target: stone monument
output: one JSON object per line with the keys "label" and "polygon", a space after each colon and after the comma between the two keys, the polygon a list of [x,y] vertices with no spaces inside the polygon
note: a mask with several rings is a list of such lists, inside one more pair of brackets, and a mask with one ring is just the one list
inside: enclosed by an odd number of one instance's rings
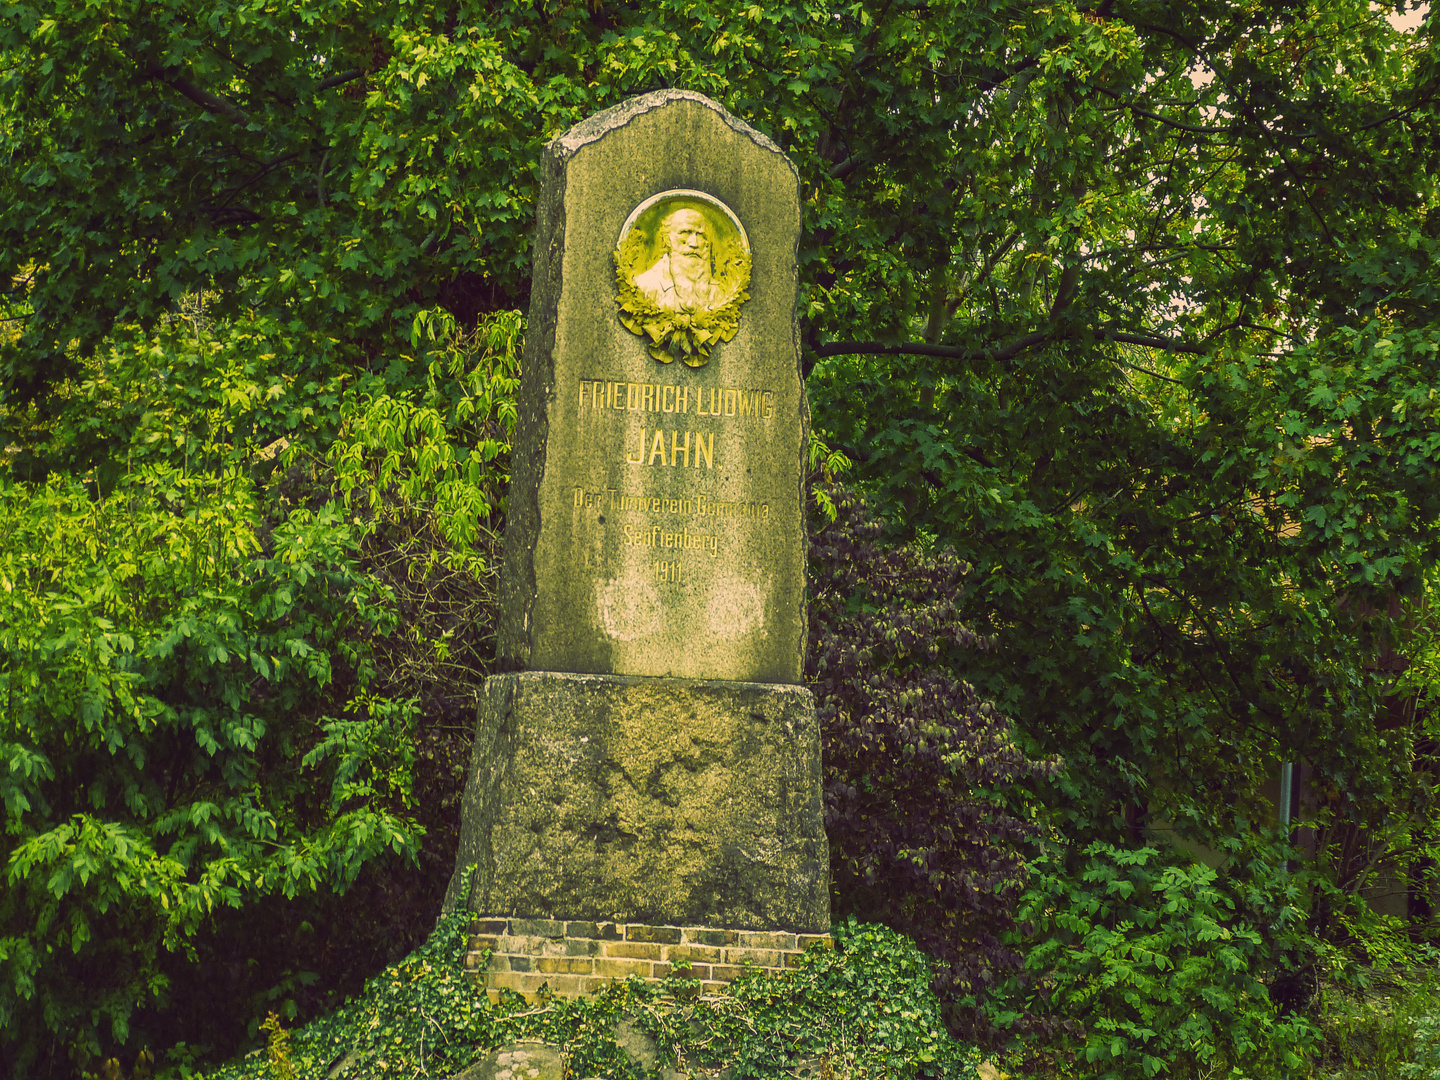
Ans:
{"label": "stone monument", "polygon": [[823,829],[818,731],[811,694],[800,684],[805,646],[803,472],[808,423],[795,317],[800,200],[797,172],[776,145],[702,95],[664,90],[623,102],[557,137],[544,151],[497,639],[506,672],[485,684],[462,818],[462,840],[446,908],[469,908],[495,956],[487,982],[532,991],[542,976],[559,992],[578,992],[620,974],[663,975],[677,960],[720,982],[744,958],[768,966],[829,928],[828,855]]}

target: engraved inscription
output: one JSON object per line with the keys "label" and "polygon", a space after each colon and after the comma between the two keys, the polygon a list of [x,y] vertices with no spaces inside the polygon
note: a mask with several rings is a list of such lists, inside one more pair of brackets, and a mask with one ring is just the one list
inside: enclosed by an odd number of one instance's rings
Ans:
{"label": "engraved inscription", "polygon": [[[581,418],[596,412],[635,412],[720,421],[768,421],[775,416],[775,391],[749,387],[702,387],[583,378],[578,381],[577,407]],[[708,469],[717,468],[716,432],[677,427],[643,426],[635,437],[636,441],[623,452],[625,462],[633,466]]]}
{"label": "engraved inscription", "polygon": [[[607,526],[606,514],[639,516],[642,522],[609,522],[619,525],[618,543],[623,547],[708,556],[712,560],[718,558],[727,540],[724,519],[753,519],[762,527],[769,524],[771,506],[768,502],[719,500],[703,492],[695,495],[634,495],[612,488],[592,492],[577,486],[572,489],[572,506],[575,511],[590,512],[596,525]],[[652,561],[652,567],[667,567],[666,575],[655,579],[670,584],[689,583],[696,572],[696,567],[673,558]],[[658,524],[654,518],[662,516],[666,519]]]}
{"label": "engraved inscription", "polygon": [[[679,441],[679,432],[671,429],[668,457],[664,430],[657,429],[649,440],[647,453],[647,429],[641,428],[635,456],[626,455],[627,463],[634,465],[657,465],[662,465],[700,468],[702,464],[708,469],[714,469],[714,433],[704,435],[687,431],[683,442]],[[693,465],[691,459],[691,434],[695,436]]]}
{"label": "engraved inscription", "polygon": [[758,388],[723,387],[715,388],[694,388],[680,385],[640,383],[590,379],[580,379],[578,391],[578,405],[582,413],[587,409],[691,414],[722,418],[755,418],[767,420],[774,417],[775,392]]}
{"label": "engraved inscription", "polygon": [[751,501],[721,501],[701,495],[698,500],[697,513],[701,515],[708,515],[720,517],[748,517],[769,518],[771,504]]}
{"label": "engraved inscription", "polygon": [[623,527],[624,535],[624,542],[627,546],[689,549],[707,552],[712,558],[718,555],[719,537],[713,534],[691,533],[687,530],[675,531],[666,530],[659,525],[655,525],[648,528],[638,528],[628,524]]}
{"label": "engraved inscription", "polygon": [[[639,491],[622,489],[631,483],[595,490],[572,486],[577,528],[603,531],[594,550],[600,567],[618,558],[612,571],[648,590],[666,586],[660,593],[649,593],[641,611],[623,615],[617,607],[620,578],[611,578],[604,595],[606,627],[630,635],[652,618],[652,604],[665,604],[700,589],[705,596],[716,586],[716,574],[728,576],[726,559],[739,556],[755,530],[770,531],[772,507],[768,501],[724,499],[715,485],[715,471],[734,466],[725,455],[725,440],[767,434],[777,411],[776,392],[763,387],[683,385],[679,383],[622,381],[608,378],[581,378],[574,385],[577,424],[593,438],[592,452],[609,457],[635,480],[646,478]],[[722,606],[708,616],[729,635],[759,624],[762,608],[744,591],[727,591]],[[646,492],[652,481],[692,490]],[[638,429],[616,413],[641,417]]]}
{"label": "engraved inscription", "polygon": [[573,509],[591,509],[601,512],[629,512],[680,514],[691,514],[700,516],[753,518],[768,519],[772,511],[769,502],[719,500],[702,493],[697,496],[668,496],[630,495],[611,488],[598,492],[590,492],[576,486],[573,490]]}

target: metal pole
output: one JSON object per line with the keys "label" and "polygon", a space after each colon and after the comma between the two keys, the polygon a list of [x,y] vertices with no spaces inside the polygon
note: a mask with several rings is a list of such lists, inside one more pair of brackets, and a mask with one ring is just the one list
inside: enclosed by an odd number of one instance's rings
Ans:
{"label": "metal pole", "polygon": [[[1284,839],[1288,843],[1291,838],[1291,831],[1294,776],[1294,766],[1292,762],[1284,762],[1281,766],[1279,782],[1279,822]],[[1291,869],[1290,861],[1286,860],[1282,865],[1282,872],[1288,875]]]}
{"label": "metal pole", "polygon": [[1293,795],[1293,777],[1294,767],[1292,762],[1284,762],[1281,766],[1279,782],[1280,787],[1279,798],[1279,820],[1281,829],[1286,831],[1287,835],[1291,824]]}

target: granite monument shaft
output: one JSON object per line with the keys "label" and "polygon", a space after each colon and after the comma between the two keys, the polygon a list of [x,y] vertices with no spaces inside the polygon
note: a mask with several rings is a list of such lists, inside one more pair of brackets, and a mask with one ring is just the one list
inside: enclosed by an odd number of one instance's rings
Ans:
{"label": "granite monument shaft", "polygon": [[795,317],[800,200],[797,173],[775,144],[697,93],[662,91],[621,103],[550,142],[542,164],[533,277],[502,576],[498,647],[509,673],[490,678],[484,688],[464,809],[461,849],[447,902],[489,917],[592,920],[820,933],[829,930],[828,859],[822,821],[818,735],[812,698],[801,682],[805,644],[803,474],[808,422]]}

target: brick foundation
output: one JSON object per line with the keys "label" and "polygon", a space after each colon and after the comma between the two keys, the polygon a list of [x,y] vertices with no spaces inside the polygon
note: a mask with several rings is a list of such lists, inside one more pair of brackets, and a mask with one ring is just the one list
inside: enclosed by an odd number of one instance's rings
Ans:
{"label": "brick foundation", "polygon": [[[498,991],[509,988],[531,998],[544,986],[558,996],[577,997],[633,975],[652,982],[674,974],[699,979],[701,994],[717,993],[748,967],[776,971],[795,966],[801,953],[812,944],[834,947],[829,935],[635,924],[479,917],[473,921],[465,965],[482,982],[492,1002],[498,1000]],[[480,971],[483,951],[492,951],[488,967]]]}

